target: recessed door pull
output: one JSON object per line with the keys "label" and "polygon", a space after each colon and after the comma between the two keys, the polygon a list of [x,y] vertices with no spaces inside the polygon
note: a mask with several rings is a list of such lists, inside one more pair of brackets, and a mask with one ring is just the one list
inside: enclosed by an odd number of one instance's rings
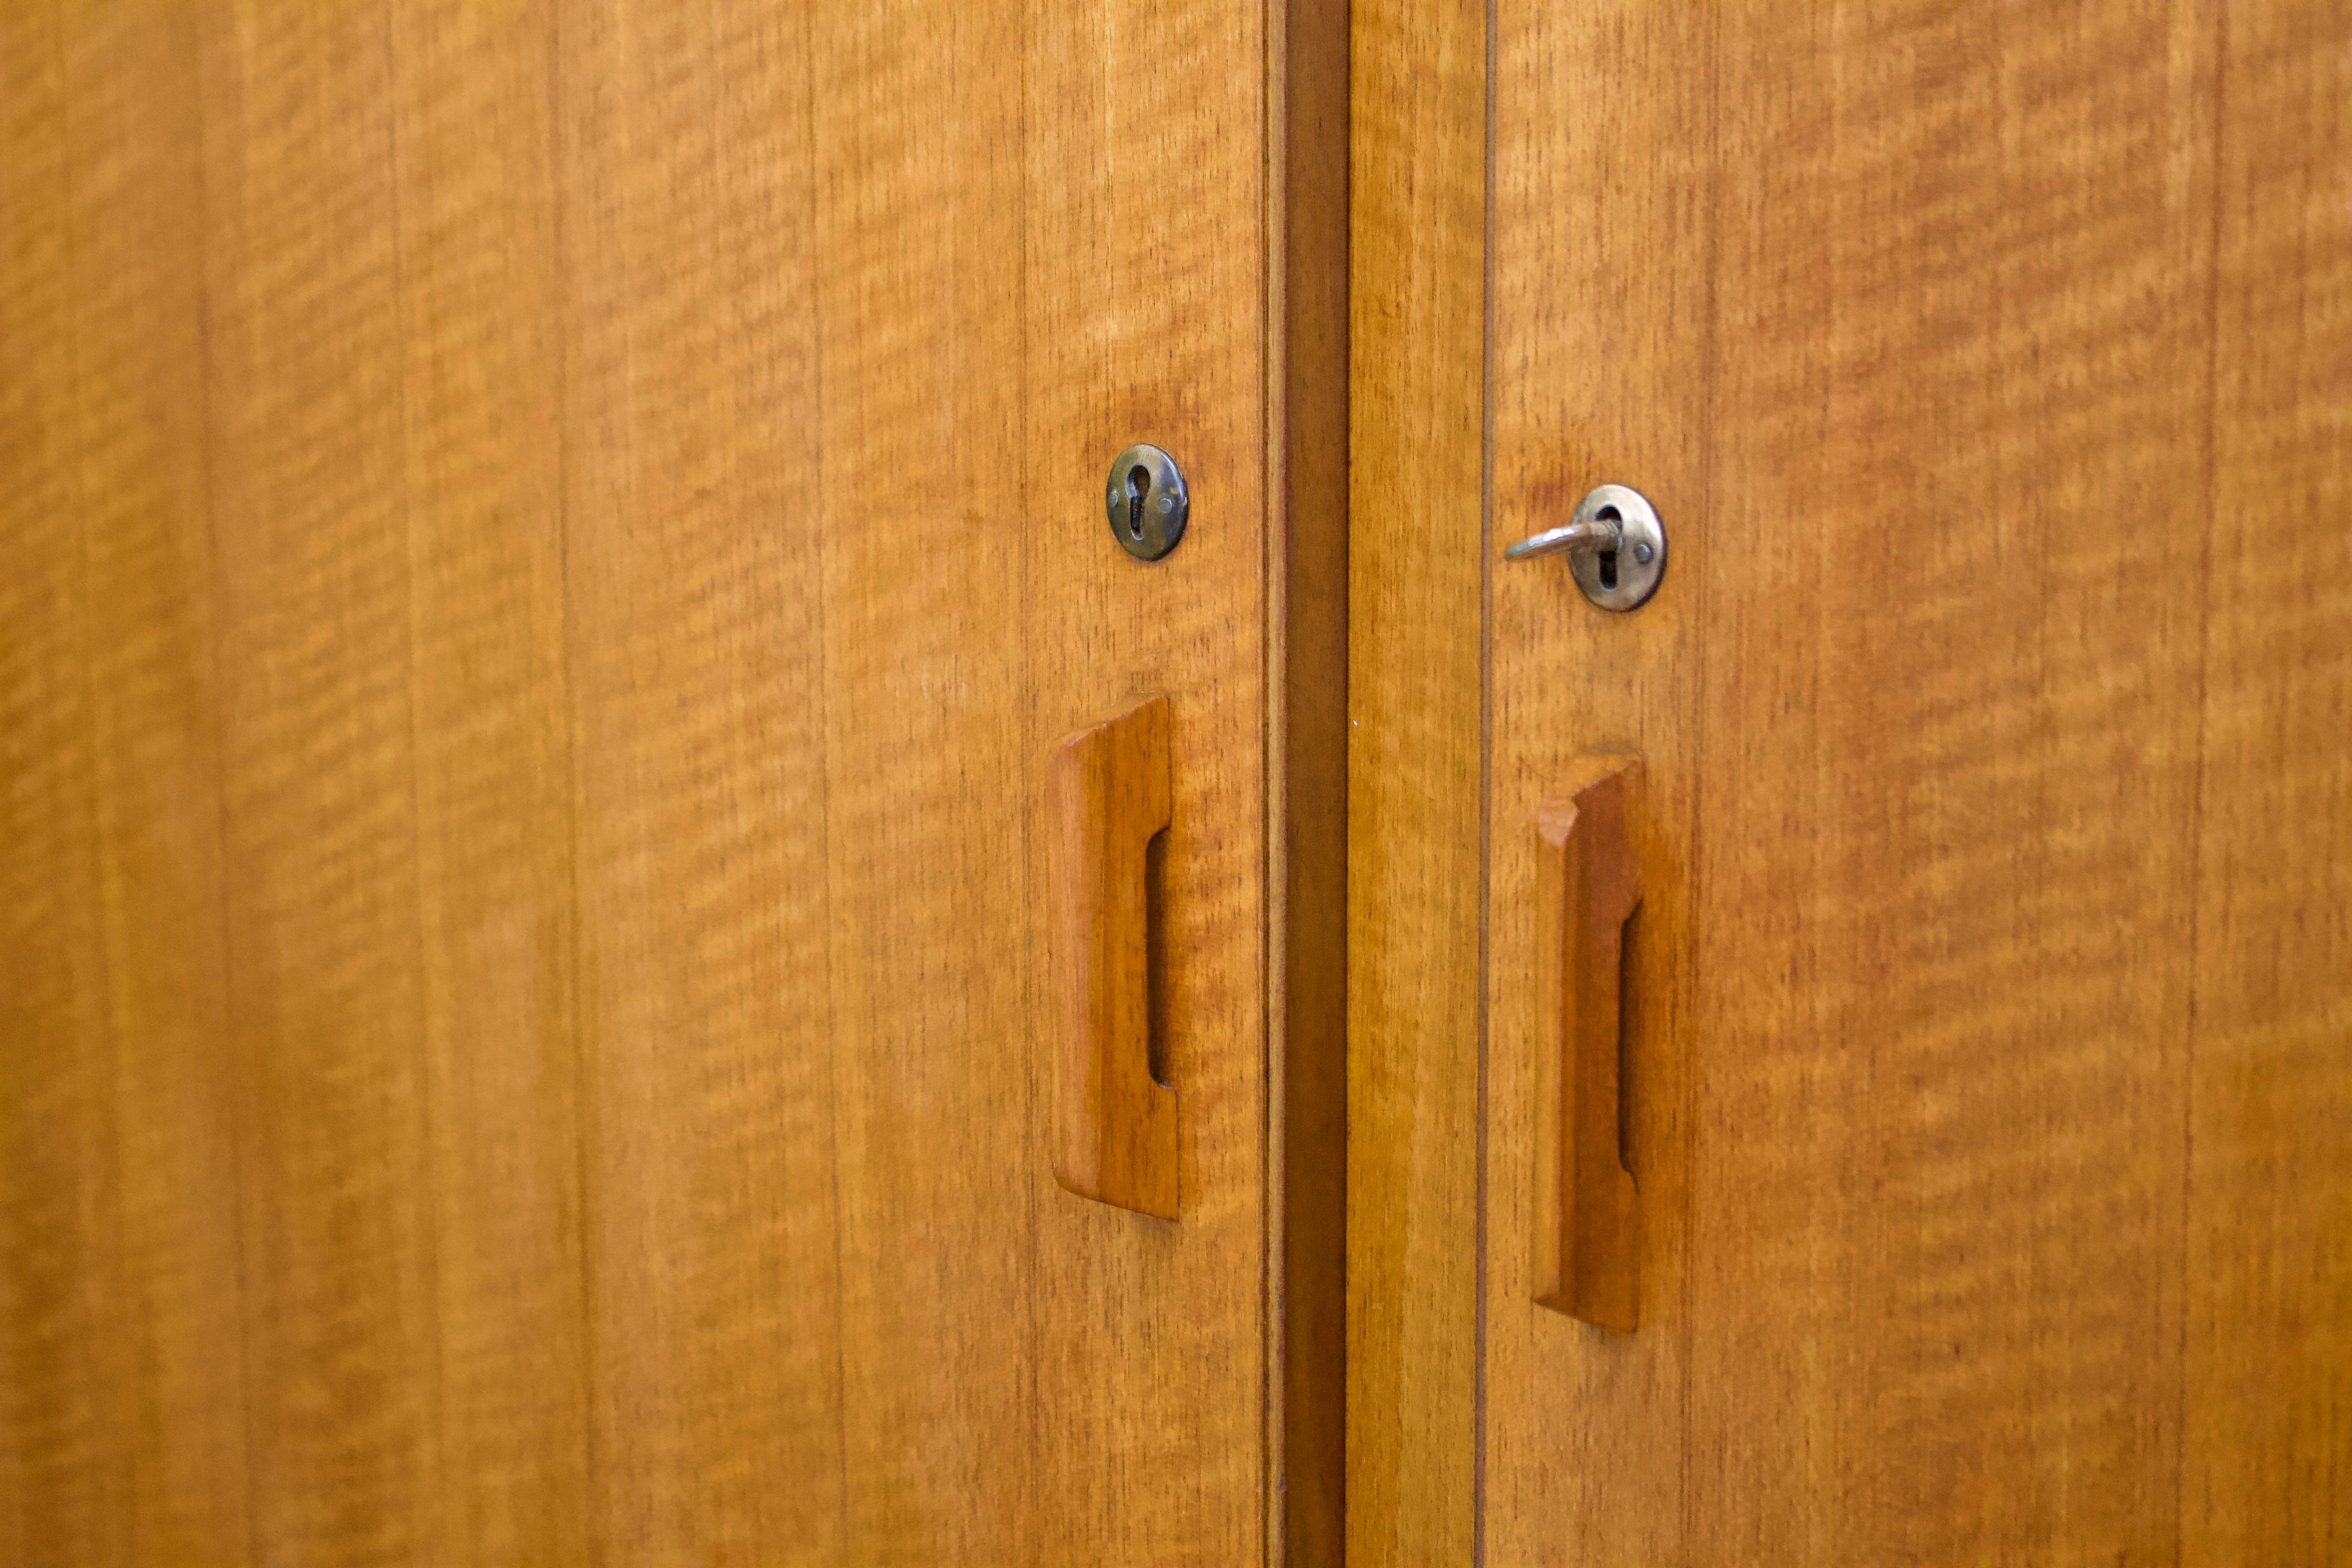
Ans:
{"label": "recessed door pull", "polygon": [[1626,984],[1625,926],[1643,900],[1642,878],[1627,821],[1641,778],[1639,760],[1629,756],[1582,759],[1559,797],[1536,814],[1539,928],[1533,1277],[1538,1303],[1621,1332],[1636,1329],[1642,1218],[1637,1191],[1622,1159],[1622,997]]}
{"label": "recessed door pull", "polygon": [[1151,1073],[1150,843],[1172,822],[1169,701],[1157,695],[1064,740],[1048,763],[1050,910],[1058,1034],[1056,1049],[1059,1092],[1054,1170],[1062,1187],[1083,1197],[1171,1220],[1179,1216],[1178,1094]]}
{"label": "recessed door pull", "polygon": [[1653,595],[1663,575],[1666,551],[1665,534],[1654,507],[1638,491],[1623,485],[1602,484],[1591,490],[1579,503],[1568,523],[1535,533],[1506,548],[1505,558],[1515,561],[1558,553],[1569,554],[1571,574],[1588,599],[1601,608],[1621,612],[1634,609]]}

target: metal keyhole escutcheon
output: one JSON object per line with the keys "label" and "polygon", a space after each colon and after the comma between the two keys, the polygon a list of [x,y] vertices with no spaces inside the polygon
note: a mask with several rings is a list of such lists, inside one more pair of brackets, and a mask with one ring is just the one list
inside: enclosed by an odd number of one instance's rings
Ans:
{"label": "metal keyhole escutcheon", "polygon": [[1120,452],[1110,467],[1106,486],[1106,509],[1110,529],[1123,549],[1139,561],[1157,561],[1173,550],[1183,535],[1189,517],[1189,495],[1180,468],[1165,450],[1149,443],[1138,443]]}
{"label": "metal keyhole escutcheon", "polygon": [[1664,573],[1666,551],[1665,533],[1655,509],[1641,492],[1624,485],[1603,483],[1584,495],[1566,524],[1544,530],[1509,546],[1505,558],[1515,561],[1557,553],[1568,554],[1570,573],[1587,599],[1602,609],[1622,612],[1637,608],[1654,594]]}

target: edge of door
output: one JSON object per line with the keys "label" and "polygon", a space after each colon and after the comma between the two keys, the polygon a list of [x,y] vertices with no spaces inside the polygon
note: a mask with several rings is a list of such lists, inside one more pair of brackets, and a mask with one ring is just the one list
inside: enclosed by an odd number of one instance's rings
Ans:
{"label": "edge of door", "polygon": [[1269,725],[1266,738],[1268,1068],[1267,1165],[1275,1189],[1266,1206],[1266,1489],[1268,1562],[1297,1568],[1338,1568],[1344,1547],[1346,1405],[1346,950],[1348,661],[1349,0],[1269,0],[1265,37],[1265,431],[1269,509],[1266,613]]}
{"label": "edge of door", "polygon": [[1486,417],[1491,31],[1488,0],[1356,0],[1350,24],[1349,661],[1348,936],[1347,1561],[1362,1564],[1474,1563],[1479,1557],[1484,1012],[1488,437]]}

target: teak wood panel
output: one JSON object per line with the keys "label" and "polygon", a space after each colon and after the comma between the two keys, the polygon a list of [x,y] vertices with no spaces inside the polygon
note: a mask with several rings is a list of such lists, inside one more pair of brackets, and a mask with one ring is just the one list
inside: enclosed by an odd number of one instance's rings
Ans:
{"label": "teak wood panel", "polygon": [[0,797],[5,797],[0,1016],[0,1556],[15,1563],[144,1553],[156,1562],[246,1562],[243,1395],[228,1068],[209,577],[201,517],[205,438],[200,277],[185,264],[198,244],[198,124],[185,30],[110,7],[62,38],[45,8],[19,7],[0,27],[0,103],[10,153],[0,161],[0,339],[10,372],[0,379]]}
{"label": "teak wood panel", "polygon": [[[1357,9],[1357,689],[1458,670],[1467,628],[1487,621],[1483,683],[1366,710],[1354,740],[1357,1188],[1351,1257],[1387,1334],[1355,1369],[1350,1538],[1366,1561],[1617,1562],[2332,1560],[2347,1541],[2347,605],[2343,594],[2346,17],[2327,6],[1591,10],[1504,3],[1491,14],[1402,1]],[[1639,752],[1650,798],[1626,1018],[1628,1145],[1645,1223],[1640,1331],[1616,1337],[1538,1306],[1523,1247],[1532,1126],[1535,812],[1580,755]],[[1497,563],[1498,550],[1606,479],[1641,486],[1666,516],[1675,556],[1658,599],[1632,617],[1592,611],[1559,570]],[[1483,816],[1431,784],[1475,736],[1481,694],[1490,734]],[[1475,1204],[1479,1253],[1412,1246],[1421,1216]],[[1397,134],[1371,117],[1370,81],[1453,136]],[[1483,1011],[1454,997],[1470,930],[1486,942]],[[1464,875],[1402,875],[1481,856],[1486,894],[1466,910]],[[1484,526],[1469,497],[1483,458],[1493,488]]]}
{"label": "teak wood panel", "polygon": [[2186,1303],[2180,1552],[2184,1562],[2325,1562],[2352,1556],[2352,6],[2334,1],[2304,6],[2234,5],[2217,30],[2214,268],[2194,984],[2189,1034]]}
{"label": "teak wood panel", "polygon": [[1481,773],[1484,514],[1482,368],[1486,34],[1483,0],[1355,0],[1350,14],[1348,1037],[1347,1560],[1404,1568],[1473,1561],[1477,1321],[1473,1281],[1479,1254]]}
{"label": "teak wood panel", "polygon": [[[1594,1548],[1668,1561],[2148,1554],[2173,1537],[2187,932],[2195,750],[2207,187],[2193,164],[2207,99],[2189,17],[2104,5],[2028,19],[1885,8],[1848,24],[1737,16],[1676,42],[1690,105],[1661,100],[1654,134],[1588,117],[1547,56],[1581,45],[1603,75],[1655,55],[1658,43],[1506,7],[1497,16],[1496,507],[1515,525],[1547,504],[1542,487],[1612,476],[1644,486],[1674,525],[1682,621],[1600,625],[1555,576],[1497,581],[1497,821],[1575,744],[1631,743],[1647,714],[1612,677],[1654,632],[1681,632],[1693,749],[1657,772],[1689,789],[1687,827],[1669,843],[1694,918],[1672,937],[1654,932],[1629,1043],[1643,1193],[1687,1216],[1660,1248],[1651,1341],[1625,1355],[1524,1312],[1517,1270],[1489,1256],[1489,1539],[1503,1562]],[[1492,918],[1500,955],[1520,948],[1516,845],[1497,834]],[[1493,975],[1498,1085],[1517,1068],[1520,979],[1507,956]],[[1679,310],[1639,247],[1664,234],[1702,307]],[[1625,428],[1660,417],[1699,435],[1679,464]],[[1591,267],[1564,300],[1544,258],[1574,249]],[[1495,1165],[1521,1158],[1498,1090]],[[1570,1441],[1601,1458],[1548,1468],[1539,1456]]]}
{"label": "teak wood panel", "polygon": [[[1328,887],[1337,821],[1267,826],[1276,678],[1312,735],[1337,685],[1332,508],[1272,504],[1278,480],[1334,471],[1336,408],[1286,379],[1334,353],[1332,183],[1310,158],[1268,180],[1288,91],[1326,110],[1337,34],[1234,3],[1190,8],[497,6],[20,6],[5,33],[5,607],[6,793],[0,1553],[12,1561],[1244,1562],[1330,1531],[1328,1460],[1286,1506],[1269,1253],[1269,959],[1318,910],[1269,931],[1270,878]],[[1172,704],[1167,1002],[1185,1212],[1173,1225],[1085,1204],[1052,1182],[1040,799],[1054,739],[1146,689]],[[1111,546],[1096,499],[1106,455],[1144,435],[1180,456],[1195,501],[1186,545],[1149,569]],[[1335,1247],[1339,1227],[1302,1182],[1284,1221]],[[1316,1323],[1338,1303],[1330,1268],[1283,1283]],[[1320,338],[1276,318],[1276,281],[1320,309]],[[1310,1001],[1338,973],[1321,937],[1293,981]],[[1328,1342],[1285,1374],[1310,1392],[1331,1374]]]}

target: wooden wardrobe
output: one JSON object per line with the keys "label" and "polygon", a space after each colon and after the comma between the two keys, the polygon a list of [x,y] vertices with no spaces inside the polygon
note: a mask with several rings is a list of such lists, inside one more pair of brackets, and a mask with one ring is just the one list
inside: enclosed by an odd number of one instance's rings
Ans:
{"label": "wooden wardrobe", "polygon": [[1789,5],[1648,0],[27,0],[0,25],[0,1568],[661,1564],[908,1568],[2277,1563],[2352,1562],[2352,24],[2342,0]]}

